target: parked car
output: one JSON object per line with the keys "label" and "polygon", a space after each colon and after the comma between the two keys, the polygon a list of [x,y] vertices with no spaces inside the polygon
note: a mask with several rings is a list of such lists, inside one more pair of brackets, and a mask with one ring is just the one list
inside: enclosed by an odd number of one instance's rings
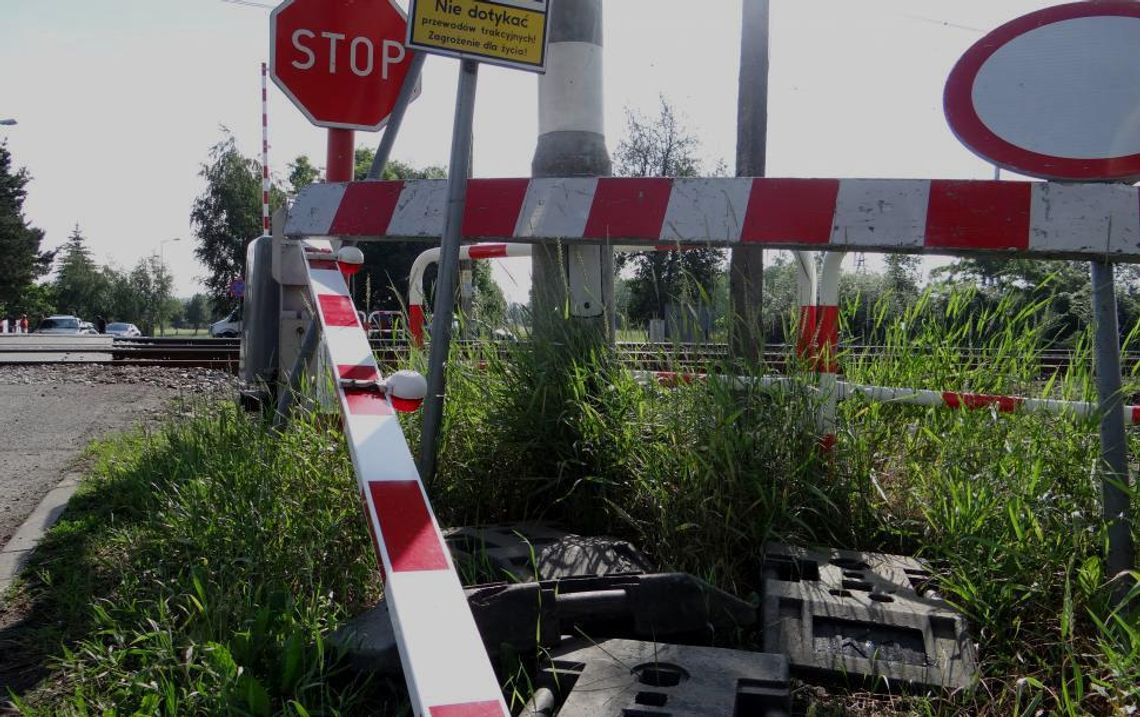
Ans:
{"label": "parked car", "polygon": [[83,321],[81,319],[79,333],[82,335],[99,335],[99,333],[92,322]]}
{"label": "parked car", "polygon": [[78,317],[71,315],[52,315],[41,320],[34,330],[34,333],[44,334],[69,335],[78,335],[82,333],[82,322]]}
{"label": "parked car", "polygon": [[117,337],[138,337],[143,336],[141,332],[133,323],[117,322],[107,323],[105,333]]}
{"label": "parked car", "polygon": [[223,319],[210,325],[208,332],[211,337],[228,338],[232,338],[239,337],[242,332],[242,315],[241,306],[233,310],[230,315]]}

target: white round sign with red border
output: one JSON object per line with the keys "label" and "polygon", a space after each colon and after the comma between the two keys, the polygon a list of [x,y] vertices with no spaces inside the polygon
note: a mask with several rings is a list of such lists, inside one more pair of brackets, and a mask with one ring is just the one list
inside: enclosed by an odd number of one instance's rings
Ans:
{"label": "white round sign with red border", "polygon": [[951,71],[944,91],[944,110],[952,131],[968,149],[996,165],[1025,175],[1064,181],[1115,181],[1140,179],[1140,3],[1133,0],[1096,0],[1056,6],[1022,16],[994,30],[971,47]]}

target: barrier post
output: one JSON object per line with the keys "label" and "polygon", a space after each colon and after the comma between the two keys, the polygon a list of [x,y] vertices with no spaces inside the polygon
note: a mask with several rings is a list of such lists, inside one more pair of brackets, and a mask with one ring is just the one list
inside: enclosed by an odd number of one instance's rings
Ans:
{"label": "barrier post", "polygon": [[838,364],[837,360],[839,319],[838,312],[838,289],[841,263],[846,252],[829,251],[825,254],[819,281],[819,303],[816,308],[816,333],[815,350],[821,402],[819,417],[820,443],[825,454],[830,454],[836,442],[836,414],[838,398]]}
{"label": "barrier post", "polygon": [[799,323],[796,344],[796,357],[807,360],[813,356],[815,348],[816,314],[816,303],[818,284],[814,252],[802,251],[794,251],[793,256],[797,266],[797,293],[799,305]]}
{"label": "barrier post", "polygon": [[[1095,327],[1095,370],[1099,401],[1102,484],[1102,509],[1108,532],[1107,571],[1111,578],[1135,567],[1132,541],[1128,483],[1127,447],[1122,408],[1123,404],[1118,319],[1114,285],[1114,265],[1108,260],[1090,261]],[[1131,587],[1123,580],[1114,587],[1114,595],[1119,602]]]}

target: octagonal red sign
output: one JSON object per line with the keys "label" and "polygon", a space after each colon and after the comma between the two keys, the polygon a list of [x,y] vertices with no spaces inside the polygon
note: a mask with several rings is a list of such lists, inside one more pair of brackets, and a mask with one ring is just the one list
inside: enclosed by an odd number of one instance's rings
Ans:
{"label": "octagonal red sign", "polygon": [[409,67],[411,53],[403,46],[407,25],[406,16],[393,0],[285,0],[271,13],[271,77],[315,126],[372,131],[382,128],[393,108]]}

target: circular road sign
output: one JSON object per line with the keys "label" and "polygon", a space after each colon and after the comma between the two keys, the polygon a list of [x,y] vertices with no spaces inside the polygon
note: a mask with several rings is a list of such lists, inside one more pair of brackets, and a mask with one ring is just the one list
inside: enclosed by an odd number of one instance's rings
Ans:
{"label": "circular road sign", "polygon": [[967,148],[994,164],[1022,174],[1049,179],[1088,181],[1140,179],[1140,3],[1132,0],[1099,0],[1059,5],[1022,16],[992,31],[966,51],[949,75],[944,94],[944,110],[952,131]]}
{"label": "circular road sign", "polygon": [[403,46],[407,30],[406,15],[393,0],[285,0],[271,12],[271,40],[270,65],[272,79],[313,124],[324,127],[372,131],[381,129],[391,112],[410,65],[410,52]]}

